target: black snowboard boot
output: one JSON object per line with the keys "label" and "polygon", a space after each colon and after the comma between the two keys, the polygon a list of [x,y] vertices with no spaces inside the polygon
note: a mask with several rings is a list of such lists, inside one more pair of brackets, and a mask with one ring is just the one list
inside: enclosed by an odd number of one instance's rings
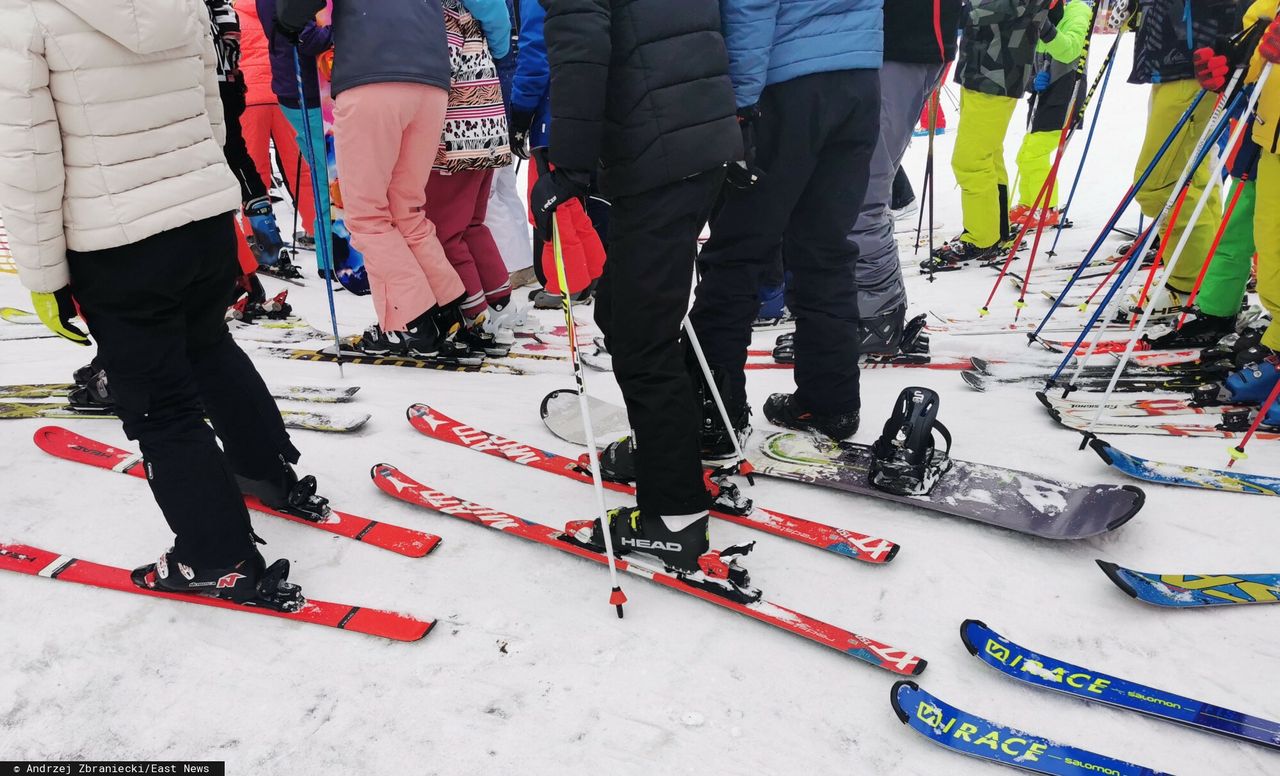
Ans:
{"label": "black snowboard boot", "polygon": [[162,554],[157,562],[136,568],[130,575],[134,584],[143,589],[219,598],[237,603],[285,611],[298,611],[305,602],[298,586],[287,582],[289,562],[282,558],[267,567],[260,553],[254,548],[250,557],[230,567],[218,568],[197,568],[182,562],[172,555],[172,549]]}
{"label": "black snowboard boot", "polygon": [[766,418],[775,425],[802,431],[819,432],[837,441],[842,441],[855,434],[859,426],[859,412],[855,410],[851,412],[834,415],[822,415],[810,412],[801,407],[793,394],[777,393],[771,395],[764,404],[763,412]]}
{"label": "black snowboard boot", "polygon": [[243,495],[255,497],[268,507],[301,518],[317,522],[327,517],[331,513],[327,498],[316,495],[317,481],[313,475],[298,477],[290,464],[281,457],[280,462],[281,467],[278,475],[264,479],[254,479],[236,474],[237,482]]}

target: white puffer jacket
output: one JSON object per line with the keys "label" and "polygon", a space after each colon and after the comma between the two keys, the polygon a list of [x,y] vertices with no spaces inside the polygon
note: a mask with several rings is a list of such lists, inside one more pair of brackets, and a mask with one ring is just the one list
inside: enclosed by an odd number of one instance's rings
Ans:
{"label": "white puffer jacket", "polygon": [[222,154],[225,131],[215,72],[215,57],[204,0],[0,0],[0,211],[23,284],[32,291],[51,292],[69,284],[66,251],[94,251],[130,244],[167,230],[239,208],[239,187]]}

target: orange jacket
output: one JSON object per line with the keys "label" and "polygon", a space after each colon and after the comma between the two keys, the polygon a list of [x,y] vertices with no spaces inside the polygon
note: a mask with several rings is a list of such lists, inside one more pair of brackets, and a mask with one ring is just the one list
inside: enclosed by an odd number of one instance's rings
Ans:
{"label": "orange jacket", "polygon": [[265,104],[277,105],[277,99],[271,88],[272,76],[268,44],[254,0],[235,0],[234,7],[240,18],[241,32],[241,68],[247,88],[246,104],[250,106]]}

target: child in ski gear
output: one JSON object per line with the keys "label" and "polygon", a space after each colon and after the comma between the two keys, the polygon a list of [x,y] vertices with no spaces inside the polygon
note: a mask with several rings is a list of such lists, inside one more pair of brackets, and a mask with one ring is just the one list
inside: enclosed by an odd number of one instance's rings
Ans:
{"label": "child in ski gear", "polygon": [[[366,330],[360,347],[370,354],[403,354],[424,357],[464,355],[468,349],[454,337],[463,324],[456,308],[465,296],[464,285],[445,255],[432,222],[425,216],[426,190],[443,129],[451,71],[440,3],[400,0],[362,3],[340,0],[333,5],[332,33],[342,44],[335,48],[331,89],[334,100],[334,143],[343,187],[344,211],[354,246],[363,254],[378,323]],[[277,0],[276,25],[287,38],[296,41],[326,2],[322,0]]]}
{"label": "child in ski gear", "polygon": [[1036,47],[1034,91],[1029,101],[1029,126],[1017,156],[1020,185],[1017,194],[1018,203],[1009,214],[1012,229],[1020,229],[1029,222],[1033,228],[1058,226],[1060,219],[1058,208],[1058,184],[1056,180],[1037,210],[1032,209],[1049,175],[1062,130],[1069,123],[1077,128],[1083,116],[1084,87],[1083,73],[1087,72],[1087,63],[1081,61],[1091,30],[1093,9],[1087,0],[1060,0],[1050,12],[1051,34],[1047,29]]}
{"label": "child in ski gear", "polygon": [[998,258],[1010,236],[1008,178],[1004,162],[1004,140],[1016,103],[1029,91],[1034,79],[1037,41],[1052,38],[1055,29],[1049,18],[1051,7],[1059,7],[1062,0],[975,0],[969,12],[959,46],[956,80],[961,86],[959,123],[951,165],[961,192],[963,232],[922,263],[921,271],[936,271],[960,268],[962,262],[992,260]]}
{"label": "child in ski gear", "polygon": [[[1201,89],[1195,79],[1192,51],[1240,31],[1240,13],[1236,0],[1139,0],[1133,69],[1128,82],[1136,84],[1152,84],[1148,118],[1143,144],[1135,164],[1135,180],[1143,173]],[[1193,232],[1162,289],[1149,302],[1159,311],[1183,306],[1205,261],[1222,214],[1220,189],[1209,180],[1211,164],[1206,160],[1191,176],[1187,202],[1196,203],[1207,187],[1210,191],[1208,203],[1195,223],[1188,223],[1192,208],[1185,208],[1175,225],[1160,225],[1160,237],[1172,247],[1178,244],[1185,229]],[[1157,217],[1168,201],[1201,136],[1206,132],[1214,107],[1214,99],[1204,99],[1135,197],[1146,218]]]}
{"label": "child in ski gear", "polygon": [[[714,0],[653,0],[644,4],[619,0],[544,0],[546,41],[551,83],[551,127],[547,168],[539,177],[531,203],[535,221],[546,238],[552,213],[558,215],[564,204],[585,194],[597,169],[600,193],[612,202],[608,259],[597,295],[595,320],[603,332],[636,439],[637,501],[640,515],[635,524],[652,552],[669,564],[690,571],[690,557],[706,551],[709,495],[703,480],[697,435],[699,413],[681,335],[699,236],[724,179],[724,165],[742,155],[719,11]],[[608,529],[618,532],[629,519],[625,510],[614,510]]]}
{"label": "child in ski gear", "polygon": [[781,255],[788,273],[787,306],[795,318],[796,393],[772,396],[764,408],[769,421],[795,428],[816,429],[842,439],[855,431],[860,403],[858,376],[858,296],[854,274],[860,247],[848,239],[866,195],[870,166],[880,131],[880,68],[883,57],[883,4],[878,0],[827,0],[818,4],[788,0],[775,4],[723,3],[725,37],[739,113],[756,139],[746,161],[764,174],[746,188],[726,188],[700,259],[701,274],[691,318],[733,418],[747,418],[744,368],[761,286]]}
{"label": "child in ski gear", "polygon": [[206,6],[186,1],[138,3],[127,0],[35,0],[5,4],[0,12],[0,46],[11,66],[0,71],[0,147],[0,205],[22,281],[36,296],[55,299],[59,318],[74,316],[72,293],[99,347],[97,362],[111,374],[111,395],[127,436],[140,442],[153,495],[176,537],[160,567],[144,566],[134,575],[139,584],[243,600],[259,596],[264,569],[240,488],[252,485],[287,503],[289,482],[298,482],[289,464],[299,460],[274,401],[248,358],[231,339],[222,316],[237,274],[234,214],[241,202],[240,188],[223,155],[224,126],[214,45]]}
{"label": "child in ski gear", "polygon": [[[513,272],[532,266],[532,248],[526,207],[519,195],[515,165],[508,165],[495,170],[485,222],[494,238],[508,270]],[[512,0],[506,0],[508,16],[512,29],[512,35],[507,56],[494,59],[509,127],[512,119],[512,94],[518,62],[518,53],[515,36],[519,33]],[[508,305],[500,310],[494,309],[495,314],[488,317],[488,324],[502,322],[504,328],[511,329],[516,325],[523,326],[523,308],[518,305]]]}
{"label": "child in ski gear", "polygon": [[[945,64],[954,58],[961,0],[899,0],[884,4],[884,62],[879,75],[881,97],[878,142],[871,162],[867,194],[849,239],[858,246],[858,259],[855,266],[860,322],[860,352],[896,352],[905,319],[907,296],[902,276],[894,219],[900,207],[916,213],[915,196],[900,165],[912,136],[915,120],[941,79]],[[897,202],[900,187],[899,178],[906,188],[905,202]]]}
{"label": "child in ski gear", "polygon": [[[490,355],[501,356],[507,353],[483,327],[490,305],[506,307],[511,294],[509,274],[488,227],[484,223],[494,171],[510,164],[506,117],[491,51],[505,53],[510,41],[510,26],[502,0],[467,0],[465,7],[460,0],[442,0],[452,75],[442,140],[435,158],[434,175],[426,193],[426,206],[448,259],[463,281],[467,296],[460,307],[467,323],[458,335],[467,344]],[[500,17],[489,12],[489,26],[482,29],[480,18],[469,12],[472,8],[502,11]]]}

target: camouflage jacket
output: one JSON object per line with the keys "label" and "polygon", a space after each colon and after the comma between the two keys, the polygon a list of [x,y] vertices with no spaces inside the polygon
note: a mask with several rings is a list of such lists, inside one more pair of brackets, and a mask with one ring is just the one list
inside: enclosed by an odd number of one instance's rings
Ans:
{"label": "camouflage jacket", "polygon": [[973,0],[964,28],[958,52],[956,81],[966,89],[992,95],[1019,99],[1028,91],[1035,76],[1035,55],[1041,27],[1048,22],[1048,0]]}

